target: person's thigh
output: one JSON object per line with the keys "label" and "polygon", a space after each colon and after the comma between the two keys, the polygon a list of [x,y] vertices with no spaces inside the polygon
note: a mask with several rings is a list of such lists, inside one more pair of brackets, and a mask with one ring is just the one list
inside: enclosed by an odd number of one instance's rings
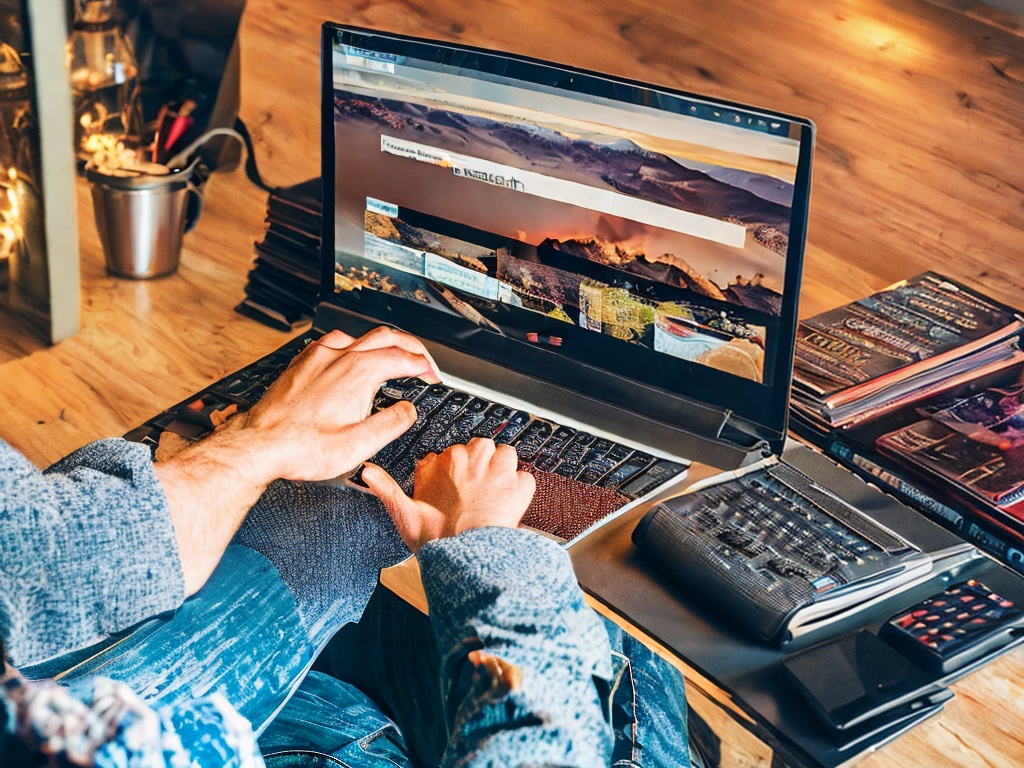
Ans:
{"label": "person's thigh", "polygon": [[612,648],[613,666],[617,674],[611,697],[612,722],[615,729],[616,743],[613,764],[617,768],[688,768],[691,764],[684,679],[676,668],[651,649],[606,618],[605,622]]}
{"label": "person's thigh", "polygon": [[[374,594],[360,623],[343,628],[326,650],[332,673],[367,693],[397,722],[409,751],[419,765],[438,765],[448,740],[440,673],[439,654],[429,618],[387,589],[379,588]],[[601,688],[615,737],[612,765],[623,768],[690,768],[690,757],[684,680],[678,671],[668,662],[605,617],[612,654],[613,678]]]}
{"label": "person's thigh", "polygon": [[[275,567],[262,555],[245,547],[230,546],[204,588],[172,614],[152,619],[96,654],[53,676],[63,682],[99,675],[124,682],[146,700],[164,705],[217,692],[223,695],[259,730],[284,702],[311,664],[314,650],[302,628],[293,596]],[[38,670],[31,668],[24,671],[27,676],[38,676]],[[46,664],[50,673],[60,660]]]}

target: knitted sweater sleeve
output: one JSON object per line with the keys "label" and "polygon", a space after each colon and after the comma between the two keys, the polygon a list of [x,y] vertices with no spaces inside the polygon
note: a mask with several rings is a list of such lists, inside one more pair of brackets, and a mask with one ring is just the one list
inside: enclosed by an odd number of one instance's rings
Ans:
{"label": "knitted sweater sleeve", "polygon": [[42,472],[0,439],[0,634],[15,665],[26,666],[90,645],[158,613],[176,608],[185,597],[184,583],[173,525],[147,447],[116,439],[91,443]]}
{"label": "knitted sweater sleeve", "polygon": [[611,677],[609,640],[599,618],[585,603],[567,554],[558,544],[523,529],[481,528],[426,544],[418,554],[431,617],[441,656],[441,674],[450,736],[444,766],[530,765],[591,766],[608,764],[613,736],[604,716],[600,686]]}

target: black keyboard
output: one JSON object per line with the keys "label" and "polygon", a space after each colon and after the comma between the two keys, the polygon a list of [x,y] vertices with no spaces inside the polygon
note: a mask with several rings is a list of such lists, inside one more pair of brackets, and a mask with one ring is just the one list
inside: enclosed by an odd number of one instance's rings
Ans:
{"label": "black keyboard", "polygon": [[[551,473],[565,479],[614,492],[628,501],[639,497],[686,471],[686,465],[653,456],[644,451],[534,416],[530,413],[445,386],[411,378],[385,383],[375,398],[374,411],[403,399],[411,401],[417,409],[417,421],[404,435],[381,450],[372,460],[386,470],[410,492],[416,462],[430,452],[439,452],[451,444],[468,442],[472,437],[487,437],[514,446],[524,467],[536,472]],[[228,376],[128,433],[126,438],[149,445],[154,452],[165,429],[187,439],[198,439],[213,429],[220,415],[254,406],[289,363],[316,336],[307,333],[246,368]]]}
{"label": "black keyboard", "polygon": [[634,540],[647,555],[689,591],[695,591],[737,621],[766,639],[777,639],[794,613],[803,607],[824,602],[837,606],[844,595],[876,594],[870,590],[903,584],[900,573],[914,574],[927,559],[919,549],[790,466],[780,462],[667,500],[652,509],[634,531]]}
{"label": "black keyboard", "polygon": [[861,537],[879,550],[887,554],[895,554],[907,551],[911,546],[906,540],[879,524],[858,509],[852,506],[830,491],[814,482],[801,472],[786,464],[779,463],[770,467],[767,471],[770,476],[797,494],[800,500],[814,510],[819,510],[836,523],[848,529],[853,535]]}
{"label": "black keyboard", "polygon": [[218,421],[218,413],[227,416],[234,412],[247,410],[258,402],[295,356],[317,336],[305,333],[252,364],[220,380],[201,392],[170,408],[125,435],[126,439],[145,444],[155,453],[162,433],[168,431],[190,440],[199,439],[213,430]]}
{"label": "black keyboard", "polygon": [[894,556],[917,549],[816,484],[800,472],[781,463],[674,499],[672,505],[676,521],[693,538],[699,541],[706,557],[732,573],[735,580],[754,589],[770,591],[781,581],[793,580],[824,592],[892,568]]}
{"label": "black keyboard", "polygon": [[[413,425],[403,436],[389,444],[370,460],[390,473],[407,492],[411,492],[416,463],[430,452],[439,452],[450,445],[467,442],[474,437],[492,438],[496,443],[513,445],[524,469],[550,473],[584,484],[614,491],[632,501],[684,472],[687,465],[655,457],[644,451],[535,416],[528,412],[478,397],[443,384],[429,384],[415,377],[389,382],[382,387],[375,400],[374,411],[407,399],[416,407],[417,417]],[[358,472],[352,479],[359,482]]]}
{"label": "black keyboard", "polygon": [[737,578],[759,582],[769,589],[777,580],[797,577],[823,590],[851,582],[892,565],[892,555],[913,549],[911,545],[822,490],[820,494],[811,490],[811,481],[799,472],[780,463],[764,471],[741,476],[738,480],[713,486],[681,498],[673,505],[687,528],[705,542],[713,557],[737,573]]}

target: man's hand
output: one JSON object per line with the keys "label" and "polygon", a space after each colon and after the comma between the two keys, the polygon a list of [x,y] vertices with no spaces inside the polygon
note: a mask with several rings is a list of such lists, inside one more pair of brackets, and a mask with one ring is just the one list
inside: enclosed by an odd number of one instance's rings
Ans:
{"label": "man's hand", "polygon": [[411,499],[381,467],[367,463],[361,477],[383,503],[407,546],[414,552],[431,540],[452,536],[469,529],[487,526],[517,527],[536,490],[534,478],[528,472],[517,471],[518,461],[515,449],[507,445],[497,445],[490,439],[475,438],[465,445],[453,445],[440,454],[428,454],[416,467],[414,495]]}
{"label": "man's hand", "polygon": [[332,478],[352,469],[407,430],[415,419],[415,410],[410,403],[402,402],[369,416],[374,394],[387,379],[415,376],[433,382],[439,381],[437,369],[422,343],[413,337],[389,328],[380,326],[357,340],[339,331],[330,332],[301,352],[258,403],[239,419],[246,432],[268,446],[266,451],[276,468],[272,479],[319,480]]}
{"label": "man's hand", "polygon": [[166,495],[177,538],[187,594],[193,594],[206,581],[247,512],[274,479],[326,480],[349,471],[409,428],[415,419],[415,408],[405,401],[369,416],[372,400],[380,385],[388,379],[415,376],[431,381],[439,381],[436,367],[421,342],[408,335],[382,326],[357,339],[336,331],[327,334],[300,353],[252,410],[230,419],[211,435],[154,467]]}

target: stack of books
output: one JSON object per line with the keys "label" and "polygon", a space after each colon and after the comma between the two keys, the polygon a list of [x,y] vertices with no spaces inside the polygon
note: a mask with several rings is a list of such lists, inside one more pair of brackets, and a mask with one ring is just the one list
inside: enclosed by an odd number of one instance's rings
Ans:
{"label": "stack of books", "polygon": [[320,272],[321,223],[322,213],[320,179],[314,178],[291,187],[277,188],[269,194],[267,210],[267,229],[262,242],[255,243],[257,257],[248,277],[244,300],[236,307],[237,311],[273,327],[288,331],[298,328],[311,320],[317,303],[321,277]]}
{"label": "stack of books", "polygon": [[867,478],[1020,572],[1024,572],[1024,353],[1021,349],[1022,318],[1016,311],[948,278],[929,271],[868,297],[801,322],[795,360],[791,418],[793,430]]}
{"label": "stack of books", "polygon": [[800,417],[822,431],[848,427],[941,390],[1003,368],[1023,357],[1015,342],[1023,323],[1015,311],[932,271],[898,283],[868,297],[817,315],[799,324],[793,377],[792,408]]}

